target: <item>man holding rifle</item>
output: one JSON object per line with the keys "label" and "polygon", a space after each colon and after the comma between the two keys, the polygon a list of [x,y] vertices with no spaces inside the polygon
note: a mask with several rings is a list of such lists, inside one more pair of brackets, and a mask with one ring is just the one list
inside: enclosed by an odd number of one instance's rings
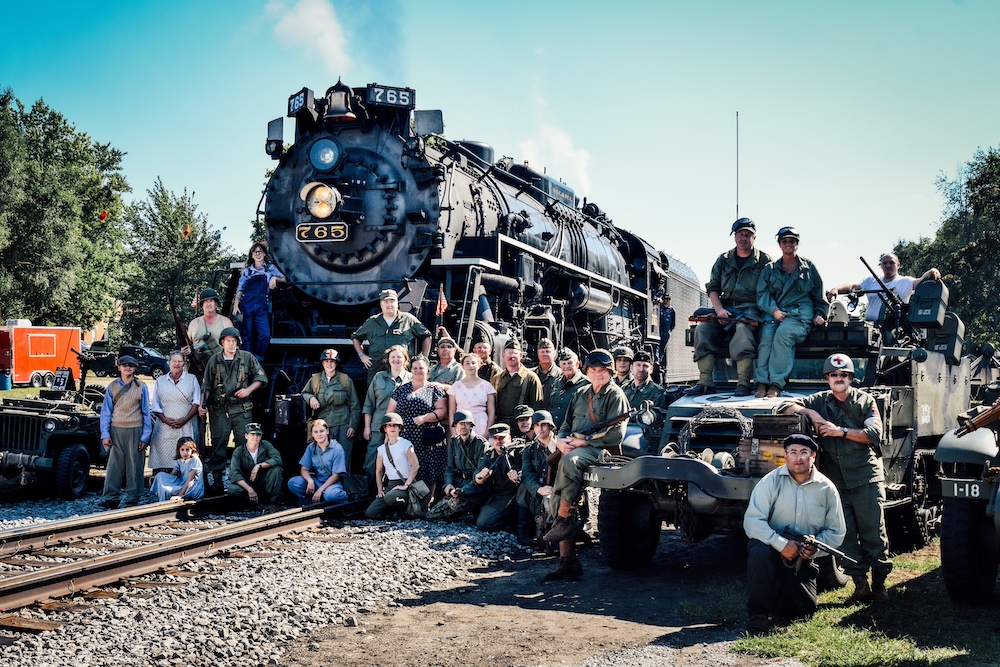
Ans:
{"label": "man holding rifle", "polygon": [[868,294],[868,303],[865,313],[865,320],[872,322],[878,322],[882,320],[884,307],[883,296],[876,293],[884,289],[895,289],[902,303],[908,303],[911,295],[918,284],[926,280],[941,281],[941,275],[938,269],[932,268],[927,271],[919,278],[899,275],[900,263],[898,256],[894,253],[888,252],[880,256],[880,267],[883,272],[882,286],[874,276],[866,277],[858,283],[846,283],[833,288],[827,292],[827,296],[831,301],[839,294],[849,293],[855,290],[861,290]]}
{"label": "man holding rifle", "polygon": [[[628,400],[620,387],[611,381],[614,370],[614,360],[611,353],[603,349],[594,349],[585,359],[586,373],[591,385],[575,394],[559,432],[556,445],[562,454],[553,484],[552,506],[558,509],[553,527],[543,538],[546,542],[559,543],[559,563],[556,569],[544,577],[543,581],[578,579],[583,574],[582,567],[575,553],[575,508],[583,492],[583,475],[588,467],[604,458],[608,449],[619,447],[624,439],[629,409]],[[595,426],[623,415],[627,418],[596,432],[588,433]]]}
{"label": "man holding rifle", "polygon": [[715,316],[698,323],[694,333],[694,357],[699,369],[699,382],[684,393],[688,395],[714,394],[716,390],[714,382],[715,355],[723,345],[726,334],[731,331],[732,336],[728,346],[730,358],[735,362],[737,373],[737,386],[733,396],[744,397],[750,395],[750,383],[753,372],[753,363],[757,353],[757,339],[751,322],[761,317],[756,302],[757,281],[763,269],[771,260],[768,254],[754,248],[755,222],[748,218],[741,218],[733,223],[731,232],[735,237],[736,247],[719,256],[714,265],[706,288]]}
{"label": "man holding rifle", "polygon": [[[846,526],[838,492],[833,482],[814,468],[818,446],[810,436],[795,434],[784,439],[785,464],[766,474],[753,489],[744,518],[744,530],[749,538],[747,571],[748,605],[747,633],[762,634],[770,629],[770,616],[779,616],[789,620],[807,617],[816,611],[818,566],[812,560],[820,543],[828,550],[840,545],[846,533]],[[799,539],[786,537],[792,531]]]}

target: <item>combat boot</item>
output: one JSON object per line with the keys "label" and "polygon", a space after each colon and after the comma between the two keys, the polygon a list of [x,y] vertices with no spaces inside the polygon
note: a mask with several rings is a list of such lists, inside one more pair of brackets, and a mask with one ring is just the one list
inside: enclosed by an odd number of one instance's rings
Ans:
{"label": "combat boot", "polygon": [[713,378],[715,365],[715,358],[711,354],[701,358],[696,361],[699,371],[699,378],[698,382],[695,386],[685,390],[684,394],[693,396],[710,394],[714,394],[716,391]]}
{"label": "combat boot", "polygon": [[543,536],[543,540],[550,543],[555,543],[574,538],[576,531],[576,513],[574,508],[568,517],[557,516],[551,529]]}
{"label": "combat boot", "polygon": [[885,604],[889,602],[889,599],[885,585],[887,575],[883,573],[879,573],[873,572],[872,577],[872,584],[871,588],[872,592],[872,601],[876,604]]}
{"label": "combat boot", "polygon": [[736,361],[737,377],[737,387],[734,392],[734,396],[743,397],[750,395],[750,387],[751,377],[753,370],[753,359],[740,359]]}
{"label": "combat boot", "polygon": [[553,571],[543,576],[541,582],[575,580],[580,578],[583,574],[582,565],[577,557],[573,555],[574,556],[560,557],[558,567]]}
{"label": "combat boot", "polygon": [[852,578],[855,585],[855,591],[846,601],[846,605],[861,604],[869,604],[875,599],[867,578],[867,574],[864,575],[854,575]]}

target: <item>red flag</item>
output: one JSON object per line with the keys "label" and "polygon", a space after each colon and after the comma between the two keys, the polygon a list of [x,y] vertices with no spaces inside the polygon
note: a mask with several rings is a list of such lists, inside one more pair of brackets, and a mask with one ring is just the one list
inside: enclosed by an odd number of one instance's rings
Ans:
{"label": "red flag", "polygon": [[448,304],[447,300],[445,296],[443,284],[442,284],[439,291],[439,297],[437,302],[436,311],[436,316],[442,316],[448,308]]}
{"label": "red flag", "polygon": [[185,225],[185,229],[183,235],[183,237],[185,240],[189,239],[191,232],[191,226],[189,223]]}
{"label": "red flag", "polygon": [[108,216],[108,212],[104,209],[99,215],[99,219],[101,222],[105,222]]}

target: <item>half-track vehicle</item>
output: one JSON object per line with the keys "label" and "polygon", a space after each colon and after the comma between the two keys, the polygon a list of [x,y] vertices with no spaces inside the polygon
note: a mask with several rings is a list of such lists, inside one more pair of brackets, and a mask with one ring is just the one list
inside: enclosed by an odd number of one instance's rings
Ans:
{"label": "half-track vehicle", "polygon": [[[958,425],[956,415],[968,409],[970,393],[969,359],[960,357],[961,337],[944,326],[944,303],[932,304],[942,317],[892,330],[850,315],[842,303],[833,304],[827,326],[814,327],[807,339],[797,347],[793,372],[782,394],[777,398],[734,397],[735,370],[727,359],[716,359],[716,394],[678,397],[666,407],[662,438],[653,455],[614,459],[592,467],[584,475],[589,486],[602,489],[599,506],[600,541],[606,561],[614,568],[636,568],[649,562],[656,548],[663,521],[678,528],[689,541],[698,541],[720,530],[742,530],[742,521],[752,489],[766,472],[783,464],[782,440],[792,432],[808,432],[810,425],[796,415],[776,415],[781,403],[829,388],[822,374],[823,361],[834,352],[850,355],[856,368],[855,384],[874,396],[883,419],[885,437],[879,447],[885,468],[887,492],[886,517],[892,551],[899,552],[922,546],[938,525],[941,488],[933,457],[940,438]],[[846,577],[827,562],[820,583],[827,586],[846,583]],[[723,360],[726,364],[726,378],[719,377]],[[822,470],[822,453],[817,465]]]}
{"label": "half-track vehicle", "polygon": [[985,603],[991,600],[996,584],[1000,554],[1000,451],[996,430],[987,426],[1000,418],[1000,407],[989,408],[982,406],[963,415],[963,425],[941,438],[934,457],[941,467],[941,490],[943,498],[940,545],[943,578],[949,598],[956,603]]}
{"label": "half-track vehicle", "polygon": [[7,479],[19,478],[22,484],[37,482],[49,487],[56,496],[66,499],[80,498],[85,491],[92,464],[106,463],[107,455],[101,443],[99,411],[103,400],[104,388],[91,386],[81,392],[58,390],[41,390],[39,397],[0,399],[0,473]]}

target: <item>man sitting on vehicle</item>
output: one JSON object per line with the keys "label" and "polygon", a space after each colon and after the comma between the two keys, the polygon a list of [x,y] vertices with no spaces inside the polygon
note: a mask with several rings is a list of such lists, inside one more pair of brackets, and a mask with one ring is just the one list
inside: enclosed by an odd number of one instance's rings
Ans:
{"label": "man sitting on vehicle", "polygon": [[[941,273],[937,268],[931,268],[918,278],[898,274],[901,265],[898,257],[895,253],[887,252],[880,257],[880,267],[883,272],[882,281],[886,288],[895,290],[902,303],[908,303],[913,292],[917,285],[926,280],[941,281]],[[883,299],[884,295],[874,293],[882,288],[873,276],[869,276],[856,283],[846,283],[835,287],[828,291],[827,295],[831,301],[839,294],[849,293],[855,290],[862,290],[868,294],[867,299],[868,303],[865,312],[865,319],[870,322],[882,322],[884,306]]]}
{"label": "man sitting on vehicle", "polygon": [[815,612],[817,605],[817,577],[819,569],[813,560],[818,548],[808,540],[791,539],[781,533],[787,530],[804,537],[810,536],[836,549],[843,540],[847,529],[837,489],[831,481],[814,468],[818,446],[810,436],[795,434],[784,439],[785,465],[770,471],[753,489],[743,521],[744,529],[749,538],[747,571],[748,615],[747,631],[751,634],[762,634],[770,629],[770,615],[790,620],[809,617]]}

